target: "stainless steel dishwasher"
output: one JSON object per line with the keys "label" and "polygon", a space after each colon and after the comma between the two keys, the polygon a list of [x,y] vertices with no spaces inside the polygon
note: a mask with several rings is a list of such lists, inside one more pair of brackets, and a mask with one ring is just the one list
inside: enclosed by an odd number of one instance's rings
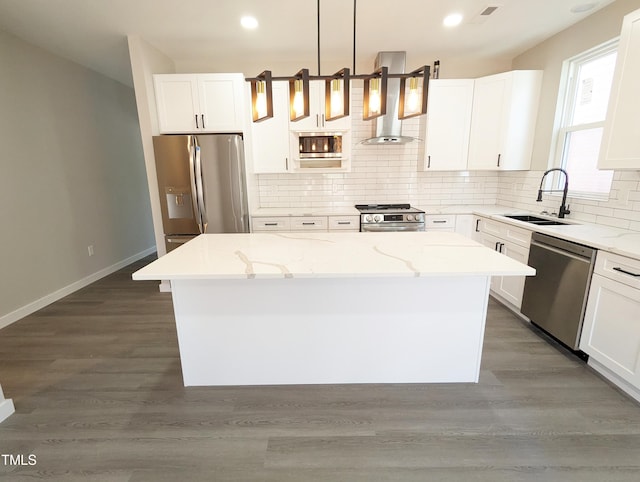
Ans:
{"label": "stainless steel dishwasher", "polygon": [[536,269],[536,276],[526,278],[521,312],[535,324],[573,350],[577,350],[582,327],[588,292],[596,253],[596,249],[538,233],[533,233],[531,243],[528,264]]}

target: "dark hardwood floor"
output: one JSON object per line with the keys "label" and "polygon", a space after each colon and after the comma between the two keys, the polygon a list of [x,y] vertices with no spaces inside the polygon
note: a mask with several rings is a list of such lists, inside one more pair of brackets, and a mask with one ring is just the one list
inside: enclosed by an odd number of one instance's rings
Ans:
{"label": "dark hardwood floor", "polygon": [[401,481],[640,481],[640,405],[599,377],[580,360],[544,338],[494,301],[490,305],[480,384],[298,386],[183,388],[170,294],[157,292],[157,282],[132,282],[131,272],[150,261],[150,257],[126,268],[0,331],[0,385],[16,405],[16,413],[0,425],[0,454],[36,456],[36,465],[11,465],[0,459],[0,478],[13,481],[41,479],[70,481]]}

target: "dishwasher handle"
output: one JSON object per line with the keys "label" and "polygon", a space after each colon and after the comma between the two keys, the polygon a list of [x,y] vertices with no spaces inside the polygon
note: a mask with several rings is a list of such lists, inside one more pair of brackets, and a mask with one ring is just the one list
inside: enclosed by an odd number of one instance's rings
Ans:
{"label": "dishwasher handle", "polygon": [[560,249],[550,245],[544,243],[540,243],[532,240],[531,243],[531,248],[536,247],[550,251],[560,255],[564,256],[587,263],[591,263],[594,257],[588,257],[573,253],[564,249]]}

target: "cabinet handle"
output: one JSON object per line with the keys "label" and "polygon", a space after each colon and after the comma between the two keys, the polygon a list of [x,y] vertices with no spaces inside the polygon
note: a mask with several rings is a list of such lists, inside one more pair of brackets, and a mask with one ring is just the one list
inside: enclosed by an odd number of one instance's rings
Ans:
{"label": "cabinet handle", "polygon": [[445,220],[435,220],[433,221],[432,222],[432,223],[437,224],[443,224],[448,222]]}
{"label": "cabinet handle", "polygon": [[502,253],[503,248],[505,245],[504,243],[500,243],[499,250],[500,253]]}
{"label": "cabinet handle", "polygon": [[313,222],[302,222],[302,225],[314,225],[317,223]]}
{"label": "cabinet handle", "polygon": [[319,114],[316,114],[316,126],[319,127],[320,127]]}
{"label": "cabinet handle", "polygon": [[500,242],[496,242],[495,245],[495,249],[493,250],[498,251],[499,251],[499,248]]}
{"label": "cabinet handle", "polygon": [[323,114],[321,115],[322,121],[322,127],[325,127],[325,114]]}
{"label": "cabinet handle", "polygon": [[277,222],[274,222],[270,223],[264,223],[265,226],[278,226],[278,223]]}
{"label": "cabinet handle", "polygon": [[203,130],[204,129],[206,128],[205,123],[205,121],[204,114],[201,114],[202,126]]}
{"label": "cabinet handle", "polygon": [[480,232],[479,229],[479,224],[481,220],[479,219],[477,219],[476,222],[475,232]]}
{"label": "cabinet handle", "polygon": [[431,162],[431,157],[429,154],[428,159],[428,163],[427,168],[430,168]]}
{"label": "cabinet handle", "polygon": [[199,126],[198,121],[198,117],[196,113],[195,118],[196,127],[198,130]]}
{"label": "cabinet handle", "polygon": [[288,157],[285,157],[285,166],[287,171],[289,170],[288,161]]}
{"label": "cabinet handle", "polygon": [[338,221],[337,224],[340,225],[349,225],[352,223],[349,221]]}
{"label": "cabinet handle", "polygon": [[631,272],[619,267],[614,267],[613,270],[617,271],[630,276],[636,277],[640,277],[640,274]]}
{"label": "cabinet handle", "polygon": [[500,167],[501,158],[501,154],[498,154],[497,165],[497,167]]}

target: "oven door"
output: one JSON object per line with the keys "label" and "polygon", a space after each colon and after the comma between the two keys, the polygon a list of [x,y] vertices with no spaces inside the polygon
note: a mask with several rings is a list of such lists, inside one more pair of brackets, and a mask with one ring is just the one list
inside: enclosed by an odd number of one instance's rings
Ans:
{"label": "oven door", "polygon": [[414,232],[425,231],[425,223],[386,223],[384,224],[361,224],[361,232],[398,232],[402,231],[409,232]]}

